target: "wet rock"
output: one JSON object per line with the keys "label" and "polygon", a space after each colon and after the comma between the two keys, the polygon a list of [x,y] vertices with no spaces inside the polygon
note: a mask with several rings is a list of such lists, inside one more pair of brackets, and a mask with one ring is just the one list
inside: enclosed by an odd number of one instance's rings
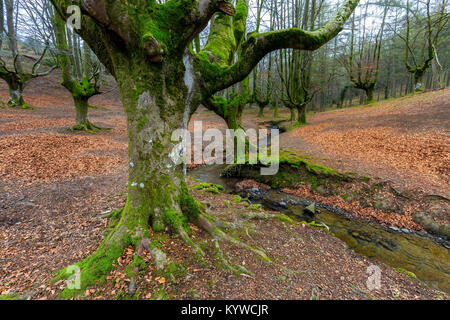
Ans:
{"label": "wet rock", "polygon": [[415,213],[412,217],[414,222],[422,226],[427,232],[442,236],[448,239],[450,239],[450,226],[446,224],[442,223],[442,224],[434,221],[430,218],[422,213]]}
{"label": "wet rock", "polygon": [[279,203],[279,206],[285,208],[287,208],[287,206],[286,202],[283,201]]}
{"label": "wet rock", "polygon": [[304,212],[307,214],[311,215],[315,215],[316,213],[316,205],[314,201],[313,203],[312,203],[304,209]]}

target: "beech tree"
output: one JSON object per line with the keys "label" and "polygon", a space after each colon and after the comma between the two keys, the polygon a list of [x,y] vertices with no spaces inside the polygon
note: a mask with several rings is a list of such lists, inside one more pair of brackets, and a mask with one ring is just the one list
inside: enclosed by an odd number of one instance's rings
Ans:
{"label": "beech tree", "polygon": [[[292,110],[297,110],[297,121],[294,128],[307,123],[307,106],[312,100],[316,93],[311,91],[311,71],[313,60],[312,51],[294,51],[286,63],[286,72],[279,72],[280,79],[285,90],[286,96],[283,100],[285,106],[291,110],[291,122],[292,120]],[[294,27],[300,27],[304,30],[314,30],[316,17],[318,13],[315,0],[306,0],[303,8],[299,7],[300,3],[296,1],[293,18]],[[300,20],[300,15],[302,16]]]}
{"label": "beech tree", "polygon": [[[217,227],[212,218],[205,215],[201,206],[189,193],[185,180],[183,164],[179,161],[184,155],[184,151],[174,147],[179,143],[172,141],[172,133],[178,129],[186,129],[191,116],[203,100],[245,79],[261,59],[272,51],[283,48],[314,50],[325,44],[339,33],[359,1],[347,0],[333,18],[324,27],[312,32],[295,28],[248,35],[239,48],[239,57],[231,64],[227,59],[236,49],[230,34],[217,33],[217,42],[206,47],[197,54],[192,48],[192,42],[214,16],[216,20],[227,16],[244,17],[248,6],[244,1],[235,9],[231,3],[214,0],[169,0],[165,3],[149,0],[83,0],[79,2],[82,14],[80,34],[102,62],[116,78],[127,119],[129,146],[129,170],[128,193],[125,207],[117,214],[113,230],[103,241],[96,252],[77,264],[81,269],[81,290],[66,290],[61,294],[66,297],[81,293],[88,286],[105,277],[127,246],[132,245],[136,246],[135,267],[143,260],[138,255],[144,249],[149,250],[161,268],[164,255],[149,233],[149,224],[154,232],[171,231],[177,233],[201,255],[203,251],[196,246],[187,233],[187,224],[192,223],[203,229],[220,241],[229,241],[243,246],[268,259],[262,251],[246,246]],[[73,2],[68,0],[52,0],[57,10],[66,20],[69,16],[67,9]],[[61,270],[59,278],[67,277],[66,270]],[[225,24],[229,24],[231,20],[223,19]]]}
{"label": "beech tree", "polygon": [[[378,31],[375,35],[375,39],[372,39],[373,32],[367,30],[366,22],[368,15],[369,2],[367,2],[362,16],[362,20],[359,24],[359,36],[356,40],[355,16],[352,17],[352,25],[349,49],[350,51],[348,55],[344,56],[341,62],[349,74],[351,84],[355,88],[363,90],[366,94],[367,98],[366,103],[370,103],[374,102],[374,92],[376,87],[380,69],[381,48],[383,41],[383,35],[387,13],[389,8],[387,5],[384,7],[381,25]],[[342,92],[341,101],[345,96],[346,90],[350,87],[346,86]]]}
{"label": "beech tree", "polygon": [[422,54],[417,54],[414,49],[414,46],[411,42],[411,24],[410,19],[411,12],[410,1],[407,0],[406,13],[406,34],[403,38],[400,34],[400,38],[405,41],[405,65],[408,72],[414,76],[414,91],[423,91],[425,87],[423,81],[423,76],[432,65],[432,63],[436,56],[436,49],[439,39],[439,35],[448,21],[448,17],[445,16],[445,12],[446,0],[443,0],[433,16],[430,6],[430,0],[426,0],[426,18],[422,19],[419,14],[414,17],[427,26],[423,29],[422,27],[416,28],[416,32],[413,36],[414,39],[424,35],[426,40],[421,50]]}
{"label": "beech tree", "polygon": [[[235,61],[235,54],[241,59],[241,46],[245,39],[246,24],[248,13],[248,7],[246,1],[237,0],[236,5],[236,11],[231,18],[230,14],[220,13],[212,17],[210,28],[210,33],[206,44],[204,48],[198,51],[198,55],[206,59],[211,59],[216,64],[222,67],[227,66],[231,66]],[[242,127],[241,120],[244,108],[251,100],[249,76],[247,76],[237,84],[237,89],[232,92],[228,98],[221,95],[216,95],[220,90],[215,91],[213,90],[208,93],[204,93],[201,98],[201,102],[210,110],[214,112],[225,121],[229,129],[238,129]]]}
{"label": "beech tree", "polygon": [[[39,72],[43,60],[47,53],[48,45],[42,50],[41,55],[37,58],[29,56],[23,57],[19,51],[17,33],[17,12],[19,9],[19,4],[17,0],[5,0],[4,4],[6,15],[6,24],[7,26],[6,33],[9,44],[9,48],[11,53],[10,60],[13,61],[9,64],[0,57],[0,78],[4,80],[8,85],[10,97],[7,103],[8,106],[13,107],[32,108],[24,101],[23,92],[27,84],[31,79],[50,74],[57,66],[56,65],[49,68],[43,72]],[[24,66],[23,59],[33,60],[31,68],[27,68]],[[1,21],[3,21],[3,10],[1,10],[0,15],[2,16]],[[1,0],[0,8],[3,8],[3,0]],[[45,42],[48,42],[48,39],[41,39]]]}
{"label": "beech tree", "polygon": [[100,128],[91,123],[88,118],[89,102],[90,98],[101,93],[100,89],[102,81],[102,67],[99,61],[93,55],[90,48],[84,42],[81,49],[81,42],[78,36],[73,31],[66,27],[65,23],[59,15],[55,15],[54,21],[56,37],[58,65],[62,71],[62,85],[70,92],[74,102],[76,114],[76,122],[72,130],[93,131],[98,131]]}

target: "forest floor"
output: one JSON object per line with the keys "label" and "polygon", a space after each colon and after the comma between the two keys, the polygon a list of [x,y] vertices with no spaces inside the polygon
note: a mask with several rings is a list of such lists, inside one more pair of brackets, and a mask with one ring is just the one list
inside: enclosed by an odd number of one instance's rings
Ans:
{"label": "forest floor", "polygon": [[[18,293],[32,299],[54,299],[64,287],[64,283],[49,285],[55,271],[83,259],[96,250],[109,221],[102,215],[124,205],[127,179],[127,147],[126,124],[117,89],[89,101],[98,108],[90,110],[91,122],[109,129],[93,135],[68,131],[74,120],[74,110],[70,96],[61,88],[57,75],[32,81],[25,92],[25,99],[35,110],[0,109],[0,294]],[[343,242],[323,231],[301,224],[294,225],[277,220],[244,221],[243,216],[252,209],[244,202],[235,201],[232,195],[222,193],[215,195],[193,190],[195,197],[209,206],[209,213],[225,220],[240,223],[245,227],[232,232],[253,246],[263,248],[276,263],[268,265],[246,250],[223,243],[222,249],[234,264],[244,266],[255,275],[250,277],[236,276],[217,262],[214,244],[205,233],[193,227],[192,236],[207,252],[206,257],[199,260],[179,238],[168,235],[157,235],[164,250],[169,254],[172,264],[163,272],[155,270],[149,255],[144,257],[150,266],[137,282],[138,299],[309,299],[318,293],[322,299],[448,299],[446,294],[427,288],[423,283],[380,263],[354,253]],[[449,89],[402,99],[406,106],[371,115],[366,107],[327,112],[310,117],[310,125],[288,133],[281,141],[286,148],[300,149],[329,164],[344,170],[389,177],[401,184],[415,183],[427,193],[437,193],[448,196],[448,156],[449,136],[448,125]],[[105,285],[85,291],[85,299],[127,298],[129,280],[125,274],[125,266],[131,261],[133,248],[129,248],[117,263],[117,267],[108,277]],[[385,145],[396,149],[392,131],[416,137],[399,156],[404,162],[395,165],[382,162],[391,149],[384,150],[385,154],[372,153],[367,157],[362,156],[372,148]],[[382,274],[382,289],[369,291],[366,284],[368,267],[373,264],[380,266]],[[193,119],[207,122],[203,129],[214,127],[224,128],[224,122],[202,108]],[[426,107],[434,113],[422,118],[420,114],[405,128],[402,119]],[[270,119],[261,119],[256,122],[256,111],[252,110],[245,114],[244,124],[247,128]],[[415,155],[431,140],[438,148],[423,151],[435,160],[430,162]],[[0,83],[0,97],[4,102],[7,98],[7,87]],[[349,130],[348,142],[345,130],[346,124],[358,123]],[[370,131],[375,144],[364,144]],[[327,141],[336,145],[336,150],[328,148]],[[352,116],[352,120],[344,119],[346,111]],[[412,147],[415,156],[405,156]],[[393,130],[386,133],[383,123]],[[390,120],[393,111],[397,124]],[[418,167],[408,165],[410,160]]]}

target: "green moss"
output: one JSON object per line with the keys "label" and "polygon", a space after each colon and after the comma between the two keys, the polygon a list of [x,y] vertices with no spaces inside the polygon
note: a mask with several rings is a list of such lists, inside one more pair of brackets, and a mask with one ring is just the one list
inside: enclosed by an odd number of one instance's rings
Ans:
{"label": "green moss", "polygon": [[296,225],[296,222],[292,219],[286,215],[282,214],[276,214],[275,217],[275,219],[279,220],[279,221],[287,223],[292,225]]}
{"label": "green moss", "polygon": [[170,209],[165,212],[164,217],[166,224],[170,226],[175,230],[179,230],[181,227],[185,227],[187,222],[186,218],[181,212],[176,210]]}
{"label": "green moss", "polygon": [[187,273],[186,267],[184,265],[177,263],[169,263],[164,269],[155,271],[155,276],[167,278],[165,279],[181,279],[185,277]]}
{"label": "green moss", "polygon": [[147,266],[143,258],[139,256],[134,256],[133,261],[132,263],[128,265],[125,269],[125,273],[128,279],[136,278],[138,275],[139,271],[145,271]]}
{"label": "green moss", "polygon": [[5,300],[19,300],[20,298],[21,297],[17,294],[8,294],[4,295],[0,295],[0,301]]}
{"label": "green moss", "polygon": [[206,192],[215,194],[219,194],[222,191],[224,191],[224,187],[220,185],[216,185],[207,183],[202,183],[200,184],[191,186],[191,189],[196,190],[198,190],[202,192]]}
{"label": "green moss", "polygon": [[[62,299],[69,299],[83,294],[86,288],[94,285],[98,283],[101,285],[105,283],[106,276],[113,268],[115,262],[123,254],[123,248],[119,246],[111,245],[106,250],[106,246],[102,246],[93,254],[84,260],[75,265],[81,269],[80,282],[81,285],[79,289],[70,289],[66,288],[58,297]],[[65,279],[74,274],[68,271],[68,267],[59,272],[57,276],[52,280],[55,282]]]}
{"label": "green moss", "polygon": [[201,203],[194,199],[190,193],[188,188],[185,182],[182,183],[180,198],[179,197],[179,201],[180,205],[183,212],[188,218],[189,220],[193,221],[195,220],[203,213],[204,207]]}
{"label": "green moss", "polygon": [[417,277],[414,273],[407,270],[403,268],[399,267],[397,268],[395,268],[395,270],[410,277],[410,279],[417,279]]}
{"label": "green moss", "polygon": [[321,189],[323,193],[335,193],[334,189],[339,186],[344,182],[349,182],[353,180],[351,176],[342,173],[336,170],[305,160],[306,156],[288,151],[281,151],[279,159],[279,170],[275,175],[267,176],[260,175],[260,170],[263,165],[259,164],[252,165],[247,162],[241,165],[230,165],[222,172],[223,176],[253,179],[271,186],[273,188],[283,188],[296,187],[304,183],[310,184],[312,190]]}
{"label": "green moss", "polygon": [[233,202],[238,204],[239,203],[243,200],[242,199],[239,195],[234,195],[236,196],[233,196],[232,200]]}
{"label": "green moss", "polygon": [[138,130],[142,130],[147,124],[148,123],[148,119],[144,117],[142,117],[138,119],[138,123],[137,124]]}
{"label": "green moss", "polygon": [[[86,288],[96,284],[103,285],[109,272],[113,269],[118,258],[122,256],[124,248],[130,245],[137,247],[144,236],[150,238],[148,231],[148,214],[141,214],[138,209],[132,207],[128,200],[124,209],[113,212],[111,223],[112,230],[105,238],[94,253],[85,259],[73,265],[80,269],[79,282],[79,288],[70,289],[66,287],[58,298],[67,299],[72,298],[83,294]],[[73,276],[75,272],[68,272],[77,268],[68,267],[59,271],[52,282],[68,279]]]}
{"label": "green moss", "polygon": [[303,221],[301,221],[301,223],[315,228],[321,229],[327,231],[329,231],[329,227],[325,224],[323,222],[319,223],[317,223],[314,221],[309,222]]}

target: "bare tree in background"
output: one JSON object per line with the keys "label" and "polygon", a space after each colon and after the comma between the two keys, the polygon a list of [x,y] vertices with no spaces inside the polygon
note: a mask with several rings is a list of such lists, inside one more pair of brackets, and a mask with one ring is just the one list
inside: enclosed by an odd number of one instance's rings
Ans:
{"label": "bare tree in background", "polygon": [[[4,0],[5,10],[0,12],[2,16],[1,21],[6,11],[6,23],[7,27],[6,34],[8,40],[10,53],[9,61],[5,61],[4,57],[0,57],[0,77],[7,82],[9,89],[10,96],[7,105],[13,107],[32,108],[24,102],[23,94],[24,88],[31,79],[47,75],[53,71],[57,66],[55,65],[48,68],[43,72],[39,72],[42,62],[48,51],[48,38],[41,39],[45,45],[39,57],[22,55],[19,49],[17,29],[20,4],[18,0]],[[3,0],[0,0],[2,7],[3,5]]]}

